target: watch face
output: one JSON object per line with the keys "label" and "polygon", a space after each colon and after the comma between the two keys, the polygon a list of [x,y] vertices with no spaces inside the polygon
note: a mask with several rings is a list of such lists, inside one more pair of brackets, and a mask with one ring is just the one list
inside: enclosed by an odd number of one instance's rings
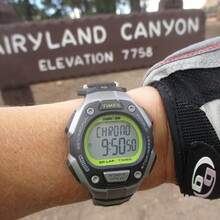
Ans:
{"label": "watch face", "polygon": [[124,115],[118,114],[114,114],[110,115],[106,115],[99,117],[92,122],[88,127],[85,134],[84,139],[84,148],[87,159],[93,164],[97,166],[117,165],[124,164],[132,163],[139,159],[142,151],[143,139],[141,132],[138,126],[134,120]]}

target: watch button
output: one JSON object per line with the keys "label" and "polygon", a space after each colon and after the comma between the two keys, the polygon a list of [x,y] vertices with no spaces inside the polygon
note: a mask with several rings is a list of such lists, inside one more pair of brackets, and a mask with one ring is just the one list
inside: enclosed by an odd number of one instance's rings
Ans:
{"label": "watch button", "polygon": [[117,171],[108,171],[103,173],[105,178],[108,183],[124,182],[128,179],[130,172],[130,170],[119,170]]}
{"label": "watch button", "polygon": [[88,115],[93,115],[95,112],[94,108],[89,107],[86,111]]}
{"label": "watch button", "polygon": [[68,160],[67,163],[69,169],[77,181],[80,183],[80,180],[72,166],[70,162]]}
{"label": "watch button", "polygon": [[129,105],[128,107],[128,111],[132,113],[135,112],[136,108],[134,105]]}
{"label": "watch button", "polygon": [[72,114],[70,119],[65,130],[66,134],[67,134],[70,128],[72,122],[75,114],[76,112],[75,110],[73,114]]}
{"label": "watch button", "polygon": [[97,184],[100,180],[100,179],[97,175],[93,175],[95,176],[92,176],[91,181],[95,184]]}
{"label": "watch button", "polygon": [[139,179],[143,176],[142,175],[141,171],[137,171],[134,173],[134,177],[137,179]]}

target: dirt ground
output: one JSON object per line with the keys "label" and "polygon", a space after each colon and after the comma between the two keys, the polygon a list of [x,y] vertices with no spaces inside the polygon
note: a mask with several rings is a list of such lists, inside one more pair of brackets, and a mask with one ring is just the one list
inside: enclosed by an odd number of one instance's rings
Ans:
{"label": "dirt ground", "polygon": [[[110,220],[114,219],[127,220],[156,220],[161,219],[165,220],[176,219],[180,220],[191,219],[189,220],[204,219],[215,220],[219,219],[220,200],[211,201],[190,197],[185,197],[179,193],[178,187],[170,184],[166,184],[144,192],[137,192],[133,197],[130,202],[117,207],[112,207],[106,208],[93,206],[91,201],[57,207],[42,211],[21,219],[22,220],[82,220],[86,219],[95,220]],[[70,80],[58,81],[44,84],[40,84],[32,86],[35,100],[39,104],[68,100],[76,97],[75,91],[83,84],[87,83],[96,82],[116,81],[129,89],[131,89],[139,86],[146,71],[145,69],[138,69],[140,70],[135,70],[117,73],[112,73],[98,76],[86,77]],[[220,35],[220,22],[218,22],[214,19],[209,19],[207,22],[207,27],[206,38],[209,38]],[[3,105],[1,98],[0,99],[0,105]]]}

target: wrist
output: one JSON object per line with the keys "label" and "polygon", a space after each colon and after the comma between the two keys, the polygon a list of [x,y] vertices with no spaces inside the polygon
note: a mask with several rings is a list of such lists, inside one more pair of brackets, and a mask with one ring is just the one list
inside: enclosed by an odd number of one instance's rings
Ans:
{"label": "wrist", "polygon": [[[155,88],[151,87],[142,87],[129,91],[128,94],[138,105],[142,107],[148,112],[151,117],[153,121],[153,129],[154,147],[156,152],[157,158],[154,166],[151,173],[144,181],[142,185],[141,189],[146,189],[150,188],[155,187],[166,182],[172,183],[176,183],[175,173],[174,166],[173,149],[169,126],[163,102],[158,92]],[[91,197],[87,190],[80,184],[72,176],[68,169],[66,165],[67,145],[66,137],[61,141],[60,145],[63,149],[63,161],[59,161],[64,165],[64,169],[66,173],[66,178],[63,179],[63,184],[67,184],[67,188],[71,190],[69,194],[64,194],[68,191],[62,192],[57,197],[62,197],[66,199],[65,203],[74,202],[78,202],[87,199],[91,198]],[[82,101],[81,99],[77,100],[54,104],[54,107],[62,116],[56,124],[60,124],[60,127],[57,131],[58,133],[63,131],[68,121],[74,110],[78,108],[81,105]],[[66,135],[63,132],[62,135]]]}
{"label": "wrist", "polygon": [[170,133],[169,125],[162,99],[161,99],[160,95],[156,89],[152,87],[140,87],[142,88],[135,89],[128,92],[128,93],[136,103],[142,107],[148,112],[151,117],[153,121],[153,129],[154,147],[156,152],[157,158],[154,166],[151,173],[149,175],[144,181],[142,185],[141,189],[146,189],[154,187],[164,183],[176,183],[174,164],[173,148],[172,141]]}

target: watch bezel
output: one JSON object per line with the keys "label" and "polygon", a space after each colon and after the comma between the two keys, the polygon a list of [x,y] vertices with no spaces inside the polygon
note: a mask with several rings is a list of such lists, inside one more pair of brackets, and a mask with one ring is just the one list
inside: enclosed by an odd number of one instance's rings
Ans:
{"label": "watch bezel", "polygon": [[[134,178],[134,171],[140,170],[144,174],[148,164],[153,148],[153,140],[151,128],[143,116],[143,111],[141,112],[139,107],[132,102],[128,100],[119,100],[123,107],[122,109],[110,109],[106,110],[100,109],[100,101],[91,102],[84,106],[81,107],[84,109],[80,109],[81,113],[80,117],[78,119],[77,125],[73,134],[69,139],[70,153],[76,160],[81,168],[84,175],[91,186],[97,188],[103,188],[123,186],[129,186],[137,183],[141,180]],[[142,151],[139,158],[135,162],[131,163],[123,164],[101,166],[97,166],[90,162],[87,157],[84,150],[84,137],[86,130],[92,122],[102,115],[108,115],[111,114],[117,114],[124,115],[132,119],[137,124],[139,128],[142,133],[143,144]],[[110,184],[105,181],[103,174],[106,171],[110,171],[123,170],[125,169],[130,170],[130,176],[126,182],[114,184]],[[95,184],[91,181],[91,178],[96,175],[100,177],[100,181]],[[89,108],[94,108],[94,114],[90,115],[85,111]],[[131,105],[135,105],[135,112],[130,112],[127,108]],[[73,116],[72,123],[76,123]],[[106,100],[100,100],[103,102]]]}

